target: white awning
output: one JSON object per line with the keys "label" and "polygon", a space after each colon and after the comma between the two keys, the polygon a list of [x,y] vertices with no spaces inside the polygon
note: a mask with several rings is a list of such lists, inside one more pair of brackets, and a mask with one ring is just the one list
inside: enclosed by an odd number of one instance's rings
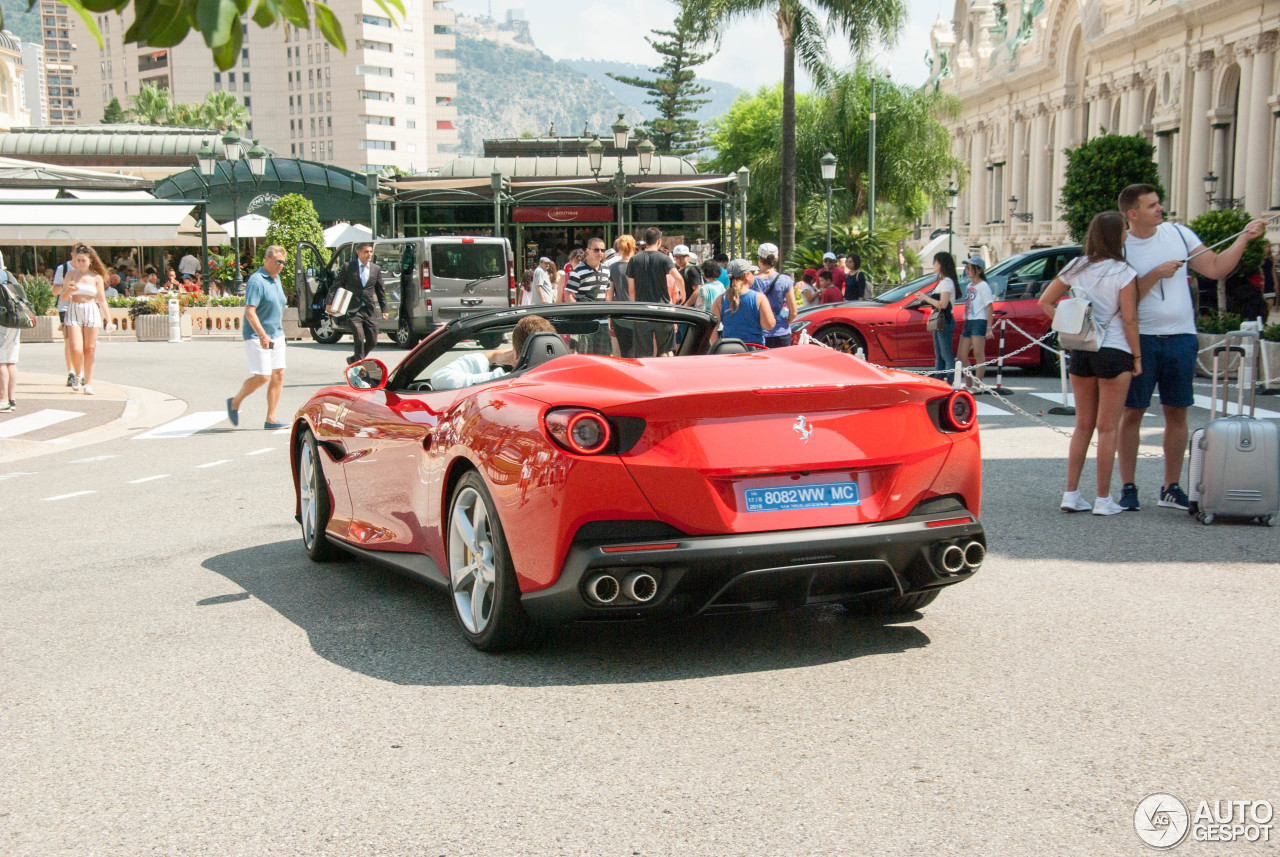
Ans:
{"label": "white awning", "polygon": [[96,190],[68,189],[67,193],[76,199],[105,201],[110,200],[154,200],[155,198],[150,192],[143,190]]}
{"label": "white awning", "polygon": [[271,221],[262,215],[254,214],[246,214],[236,220],[220,224],[220,228],[230,235],[234,235],[238,225],[238,234],[240,239],[257,239],[265,237]]}
{"label": "white awning", "polygon": [[6,201],[41,200],[51,200],[57,197],[58,192],[57,188],[0,188],[0,202]]}
{"label": "white awning", "polygon": [[0,203],[0,245],[30,244],[43,246],[66,245],[82,242],[92,245],[137,246],[161,246],[178,243],[179,227],[195,206],[188,203],[138,202],[134,204],[116,204],[73,201],[54,201],[46,203]]}

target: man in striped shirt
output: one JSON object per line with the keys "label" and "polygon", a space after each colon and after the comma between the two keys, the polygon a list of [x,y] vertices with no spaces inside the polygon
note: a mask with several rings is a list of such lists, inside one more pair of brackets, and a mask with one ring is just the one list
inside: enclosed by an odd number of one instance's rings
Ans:
{"label": "man in striped shirt", "polygon": [[[602,265],[607,250],[603,238],[593,237],[588,240],[585,260],[571,271],[565,289],[566,302],[599,302],[605,300],[611,283],[610,273]],[[576,342],[579,353],[608,355],[612,353],[612,346],[607,322],[601,321],[597,332],[578,337]]]}

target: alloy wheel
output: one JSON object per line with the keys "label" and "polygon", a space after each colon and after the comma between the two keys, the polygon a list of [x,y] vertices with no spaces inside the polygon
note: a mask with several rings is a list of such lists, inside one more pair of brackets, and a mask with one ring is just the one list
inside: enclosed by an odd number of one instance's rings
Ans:
{"label": "alloy wheel", "polygon": [[304,546],[310,549],[314,546],[317,535],[316,530],[318,498],[320,488],[318,484],[318,470],[314,457],[312,443],[303,443],[299,452],[299,475],[301,518]]}
{"label": "alloy wheel", "polygon": [[497,577],[493,541],[486,504],[478,492],[467,486],[459,495],[454,505],[450,523],[449,553],[451,588],[460,619],[471,634],[478,634],[486,629],[492,617],[496,593],[495,586]]}

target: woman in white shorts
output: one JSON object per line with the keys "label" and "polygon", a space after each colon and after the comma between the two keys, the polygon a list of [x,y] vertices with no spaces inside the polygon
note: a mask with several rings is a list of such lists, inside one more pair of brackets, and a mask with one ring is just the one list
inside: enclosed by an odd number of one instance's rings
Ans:
{"label": "woman in white shorts", "polygon": [[[15,394],[20,341],[20,328],[0,327],[0,412],[12,411],[16,406]],[[0,262],[0,281],[4,281],[4,287],[8,288],[15,296],[22,300],[26,299],[25,292],[17,282],[7,277]]]}
{"label": "woman in white shorts", "polygon": [[94,395],[92,384],[97,337],[109,315],[105,294],[106,268],[94,250],[86,244],[76,244],[72,251],[71,269],[66,275],[61,286],[55,288],[55,293],[68,300],[64,333],[70,340],[70,354],[73,374],[72,388],[82,387],[86,395]]}

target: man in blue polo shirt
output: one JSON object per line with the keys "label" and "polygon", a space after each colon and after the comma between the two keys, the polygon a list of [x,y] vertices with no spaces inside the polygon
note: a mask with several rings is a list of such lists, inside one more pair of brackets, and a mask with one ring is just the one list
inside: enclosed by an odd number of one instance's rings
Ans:
{"label": "man in blue polo shirt", "polygon": [[267,388],[267,414],[263,429],[282,429],[287,425],[277,419],[277,410],[282,394],[285,365],[285,340],[282,321],[286,300],[279,276],[286,259],[286,252],[282,246],[272,245],[266,249],[262,267],[249,278],[245,288],[245,308],[242,326],[242,336],[251,374],[244,382],[238,393],[227,401],[228,418],[233,425],[239,425],[239,408],[245,398],[265,384]]}

